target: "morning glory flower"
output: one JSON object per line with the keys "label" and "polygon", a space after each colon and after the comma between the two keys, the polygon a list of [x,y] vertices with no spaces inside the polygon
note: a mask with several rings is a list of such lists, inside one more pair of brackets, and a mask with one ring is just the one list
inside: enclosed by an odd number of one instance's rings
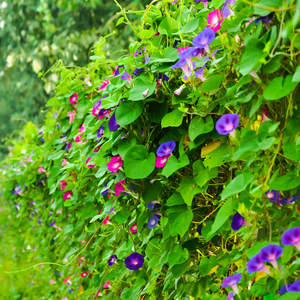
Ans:
{"label": "morning glory flower", "polygon": [[223,16],[221,11],[222,10],[216,9],[215,10],[209,13],[207,19],[208,26],[206,26],[214,31],[215,34],[221,28],[221,24],[223,21]]}
{"label": "morning glory flower", "polygon": [[130,233],[136,233],[138,229],[137,226],[137,222],[135,222],[132,227],[131,226],[129,230],[132,232]]}
{"label": "morning glory flower", "polygon": [[261,256],[261,258],[265,261],[266,261],[270,262],[273,266],[275,268],[278,266],[277,261],[278,258],[282,255],[283,251],[282,247],[279,246],[275,244],[271,244],[262,248],[260,252]]}
{"label": "morning glory flower", "polygon": [[[88,167],[95,167],[96,165],[96,163],[92,163],[94,164],[89,164]],[[86,159],[86,164],[88,164],[91,159],[91,157],[88,157],[87,161]]]}
{"label": "morning glory flower", "polygon": [[55,226],[55,222],[57,221],[53,221],[52,224],[51,222],[49,226],[52,227],[50,226]]}
{"label": "morning glory flower", "polygon": [[133,253],[127,257],[126,256],[125,262],[126,268],[128,268],[130,270],[136,270],[141,269],[144,263],[144,258],[141,254],[134,252],[136,253]]}
{"label": "morning glory flower", "polygon": [[144,98],[147,97],[149,90],[148,88],[147,90],[145,90],[142,94],[142,95]]}
{"label": "morning glory flower", "polygon": [[116,255],[112,255],[110,259],[108,261],[108,265],[110,266],[116,263],[117,257]]}
{"label": "morning glory flower", "polygon": [[289,286],[289,292],[300,292],[300,280],[298,280],[296,281]]}
{"label": "morning glory flower", "polygon": [[156,158],[155,167],[160,168],[164,167],[167,162],[168,158],[172,155],[171,153],[169,154],[161,157],[157,156]]}
{"label": "morning glory flower", "polygon": [[50,283],[52,285],[56,283],[53,279],[52,280],[51,278]]}
{"label": "morning glory flower", "polygon": [[196,3],[199,3],[201,1],[203,4],[205,9],[207,9],[207,7],[208,3],[206,2],[210,2],[213,0],[195,0]]}
{"label": "morning glory flower", "polygon": [[197,226],[197,229],[196,229],[199,235],[199,236],[203,234],[201,232],[202,227],[201,224]]}
{"label": "morning glory flower", "polygon": [[197,56],[197,52],[195,52],[196,49],[192,47],[188,47],[188,49],[186,49],[183,51],[179,53],[178,52],[178,57],[184,58],[186,61],[188,65],[190,70],[193,70],[194,68],[194,66],[192,64],[192,57]]}
{"label": "morning glory flower", "polygon": [[223,288],[230,286],[231,286],[235,293],[238,294],[239,292],[237,285],[241,280],[242,276],[243,275],[239,273],[231,276],[227,277],[223,279],[223,283],[221,285],[222,289]]}
{"label": "morning glory flower", "polygon": [[155,200],[151,202],[147,205],[147,207],[149,210],[154,208],[154,205],[158,203],[160,203],[156,200]]}
{"label": "morning glory flower", "polygon": [[104,289],[111,288],[110,282],[108,281],[105,283],[104,283],[103,287]]}
{"label": "morning glory flower", "polygon": [[115,111],[114,113],[111,117],[108,123],[108,125],[110,132],[114,132],[117,131],[120,126],[116,121],[115,115]]}
{"label": "morning glory flower", "polygon": [[279,201],[279,205],[280,203],[281,205],[293,203],[300,198],[300,196],[294,196],[296,197],[287,198],[283,198],[283,199]]}
{"label": "morning glory flower", "polygon": [[279,198],[279,192],[276,190],[269,190],[265,193],[266,197],[269,199],[269,202],[277,202]]}
{"label": "morning glory flower", "polygon": [[123,162],[121,156],[117,155],[117,156],[112,157],[110,161],[108,162],[107,167],[109,171],[114,172],[118,171],[121,166],[122,166]]}
{"label": "morning glory flower", "polygon": [[109,221],[109,216],[108,216],[104,219],[103,223],[103,227],[104,226],[107,224],[111,224],[109,225],[113,224]]}
{"label": "morning glory flower", "polygon": [[172,152],[176,146],[176,143],[173,141],[168,141],[170,142],[166,142],[162,144],[161,144],[157,150],[156,154],[160,157],[165,156],[172,153]]}
{"label": "morning glory flower", "polygon": [[229,296],[225,299],[228,300],[234,300],[234,294],[235,293],[231,292],[227,295]]}
{"label": "morning glory flower", "polygon": [[255,21],[255,23],[256,23],[258,24],[261,20],[262,22],[263,23],[269,23],[273,17],[274,16],[274,12],[272,12],[266,16],[257,18]]}
{"label": "morning glory flower", "polygon": [[102,137],[104,133],[103,125],[103,123],[97,131],[97,137],[100,138]]}
{"label": "morning glory flower", "polygon": [[81,133],[86,131],[85,124],[84,122],[80,128],[79,128],[78,132]]}
{"label": "morning glory flower", "polygon": [[233,135],[232,131],[233,132],[238,126],[239,122],[239,116],[236,114],[226,114],[220,117],[216,124],[216,128],[217,132],[221,135],[225,135],[229,134]]}
{"label": "morning glory flower", "polygon": [[137,68],[133,71],[135,72],[132,72],[133,75],[138,76],[139,73],[143,71],[143,68]]}
{"label": "morning glory flower", "polygon": [[237,212],[233,217],[233,219],[231,225],[232,229],[235,231],[240,229],[243,225],[252,226],[252,224],[251,224],[246,221],[245,220],[243,216],[242,216]]}
{"label": "morning glory flower", "polygon": [[71,191],[66,191],[64,194],[64,200],[67,200],[71,199],[71,198],[73,194],[73,192]]}
{"label": "morning glory flower", "polygon": [[272,120],[269,118],[268,117],[268,111],[266,109],[262,109],[262,116],[261,123],[268,121]]}
{"label": "morning glory flower", "polygon": [[126,184],[125,181],[126,180],[122,180],[118,182],[115,185],[115,194],[116,198],[118,196],[125,190],[124,185]]}
{"label": "morning glory flower", "polygon": [[70,119],[69,120],[69,124],[71,124],[74,120],[74,116],[76,115],[76,111],[75,110],[71,112],[69,111],[67,114],[67,115]]}
{"label": "morning glory flower", "polygon": [[163,73],[159,73],[159,79],[162,79],[162,81],[167,81],[168,82],[169,81],[169,77],[165,74]]}
{"label": "morning glory flower", "polygon": [[270,271],[266,268],[264,260],[262,258],[260,253],[257,254],[257,255],[250,259],[247,263],[246,269],[248,273],[253,273],[258,271],[262,271],[269,275]]}
{"label": "morning glory flower", "polygon": [[300,252],[300,227],[293,227],[284,232],[284,233],[281,238],[281,243],[286,246],[294,245]]}
{"label": "morning glory flower", "polygon": [[64,166],[68,164],[68,161],[64,158],[61,165]]}
{"label": "morning glory flower", "polygon": [[235,0],[226,0],[224,4],[222,9],[223,11],[223,16],[224,18],[228,18],[229,16],[234,15],[234,13],[229,7],[229,5],[232,6],[235,4]]}
{"label": "morning glory flower", "polygon": [[192,74],[190,68],[188,67],[186,59],[183,57],[181,57],[178,62],[174,65],[172,65],[172,69],[174,69],[181,68],[185,74],[185,75],[184,79],[187,80]]}
{"label": "morning glory flower", "polygon": [[185,84],[183,84],[180,88],[174,91],[174,95],[179,96],[184,88],[185,88]]}
{"label": "morning glory flower", "polygon": [[124,72],[120,77],[121,80],[125,80],[126,81],[130,84],[132,79],[131,75],[129,75],[125,70]]}
{"label": "morning glory flower", "polygon": [[198,34],[198,35],[193,38],[193,45],[198,48],[201,49],[203,49],[204,48],[206,52],[209,52],[209,46],[213,41],[215,37],[215,33],[212,29],[208,28],[204,28],[204,30]]}
{"label": "morning glory flower", "polygon": [[75,93],[72,95],[71,96],[69,100],[69,102],[73,104],[74,102],[75,104],[78,98],[78,94],[76,93]]}
{"label": "morning glory flower", "polygon": [[286,285],[281,286],[283,287],[277,292],[282,295],[286,293],[287,292],[289,292],[289,287],[290,289],[291,284],[286,284],[288,285],[284,284]]}
{"label": "morning glory flower", "polygon": [[154,214],[153,217],[152,215],[148,221],[148,227],[149,229],[153,229],[158,223],[159,219],[157,215]]}
{"label": "morning glory flower", "polygon": [[83,278],[85,278],[87,276],[88,272],[89,271],[87,271],[82,273],[79,275]]}
{"label": "morning glory flower", "polygon": [[199,78],[203,81],[207,80],[203,77],[204,68],[206,67],[206,63],[205,65],[201,67],[198,71],[195,72],[195,78]]}

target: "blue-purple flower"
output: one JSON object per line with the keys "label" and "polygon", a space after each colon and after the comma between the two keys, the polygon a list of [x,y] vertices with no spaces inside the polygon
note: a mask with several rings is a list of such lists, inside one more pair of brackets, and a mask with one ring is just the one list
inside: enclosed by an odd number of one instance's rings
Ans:
{"label": "blue-purple flower", "polygon": [[115,114],[115,112],[111,117],[108,123],[108,125],[110,132],[114,132],[118,130],[119,126],[120,127],[116,121]]}
{"label": "blue-purple flower", "polygon": [[291,284],[286,284],[288,285],[284,284],[280,290],[277,292],[282,295],[289,291],[289,286],[290,288]]}
{"label": "blue-purple flower", "polygon": [[160,145],[156,152],[157,156],[161,157],[169,154],[173,151],[176,145],[177,144],[173,141],[169,141],[169,142],[164,143]]}
{"label": "blue-purple flower", "polygon": [[50,223],[49,227],[50,225],[50,227],[55,225],[55,221],[56,223],[55,219],[52,223]]}
{"label": "blue-purple flower", "polygon": [[190,69],[187,64],[187,62],[185,58],[181,57],[178,62],[174,65],[172,65],[172,69],[174,69],[181,68],[184,73],[185,73],[185,75],[184,79],[187,80],[192,74],[191,70]]}
{"label": "blue-purple flower", "polygon": [[148,221],[148,227],[149,229],[153,229],[158,223],[159,219],[157,215],[154,214],[153,217],[152,215]]}
{"label": "blue-purple flower", "polygon": [[234,14],[234,13],[229,7],[229,5],[233,6],[235,4],[235,0],[226,0],[223,6],[222,10],[223,16],[224,18],[228,18],[229,16]]}
{"label": "blue-purple flower", "polygon": [[199,70],[195,72],[195,78],[199,78],[203,81],[205,81],[205,78],[203,76],[204,69],[206,66],[206,64],[202,66]]}
{"label": "blue-purple flower", "polygon": [[103,123],[97,131],[97,137],[100,138],[102,137],[104,133],[103,125]]}
{"label": "blue-purple flower", "polygon": [[215,33],[212,29],[208,28],[204,28],[204,30],[198,34],[198,35],[193,38],[193,46],[200,49],[205,49],[207,53],[208,51],[209,53],[209,49],[208,45],[210,45],[213,41],[215,37]]}
{"label": "blue-purple flower", "polygon": [[132,79],[131,75],[128,74],[127,71],[124,71],[124,72],[120,77],[121,80],[125,80],[126,81],[130,84]]}
{"label": "blue-purple flower", "polygon": [[262,271],[269,275],[270,271],[266,268],[264,260],[262,258],[260,253],[258,253],[258,254],[250,259],[247,263],[246,269],[248,273],[253,273],[258,271]]}
{"label": "blue-purple flower", "polygon": [[289,204],[293,203],[300,198],[300,196],[297,196],[289,198],[284,198],[281,200],[279,200],[279,204],[283,205],[285,204]]}
{"label": "blue-purple flower", "polygon": [[112,255],[110,259],[108,261],[108,265],[110,266],[116,263],[117,257],[116,255]]}
{"label": "blue-purple flower", "polygon": [[291,284],[288,288],[289,292],[300,292],[300,279]]}
{"label": "blue-purple flower", "polygon": [[241,280],[242,276],[243,275],[239,273],[231,276],[227,277],[223,279],[223,283],[221,285],[222,288],[227,288],[225,287],[231,286],[235,293],[238,294],[239,292],[237,285]]}
{"label": "blue-purple flower", "polygon": [[132,72],[133,75],[138,76],[139,73],[143,71],[143,68],[137,68],[133,71],[135,72]]}
{"label": "blue-purple flower", "polygon": [[234,300],[234,294],[235,293],[231,292],[227,295],[229,296],[225,299],[228,300]]}
{"label": "blue-purple flower", "polygon": [[248,223],[243,216],[242,216],[237,212],[233,217],[233,219],[231,225],[232,229],[235,231],[240,229],[243,225],[252,226],[252,224]]}
{"label": "blue-purple flower", "polygon": [[201,224],[197,226],[197,229],[196,229],[200,237],[201,234],[202,236],[201,231],[202,227]]}
{"label": "blue-purple flower", "polygon": [[178,57],[184,58],[186,61],[188,65],[190,71],[192,71],[195,67],[195,63],[193,66],[192,61],[192,57],[194,57],[198,55],[198,53],[195,48],[191,47],[190,47],[186,49],[179,53],[178,52]]}
{"label": "blue-purple flower", "polygon": [[279,192],[276,190],[268,190],[265,194],[266,196],[269,200],[269,202],[277,202],[279,198]]}
{"label": "blue-purple flower", "polygon": [[294,227],[284,232],[284,233],[281,238],[281,243],[286,246],[294,245],[300,252],[300,227]]}
{"label": "blue-purple flower", "polygon": [[266,246],[261,249],[260,253],[262,260],[270,262],[273,266],[275,268],[278,266],[277,261],[278,258],[282,255],[283,251],[282,247],[279,246],[275,244],[271,244]]}
{"label": "blue-purple flower", "polygon": [[232,135],[232,132],[238,127],[239,121],[239,116],[236,114],[226,114],[220,117],[216,124],[216,128],[217,132],[221,135],[225,135],[230,134]]}
{"label": "blue-purple flower", "polygon": [[144,263],[144,257],[140,254],[136,252],[131,254],[125,259],[125,266],[130,270],[135,270],[135,271],[141,268],[143,268],[142,267]]}
{"label": "blue-purple flower", "polygon": [[269,23],[273,17],[274,16],[274,12],[272,12],[266,16],[260,17],[255,20],[256,21],[254,22],[258,24],[261,20],[262,22],[263,23]]}
{"label": "blue-purple flower", "polygon": [[167,81],[168,82],[169,81],[169,77],[165,74],[163,73],[159,73],[159,79],[161,79],[163,81]]}

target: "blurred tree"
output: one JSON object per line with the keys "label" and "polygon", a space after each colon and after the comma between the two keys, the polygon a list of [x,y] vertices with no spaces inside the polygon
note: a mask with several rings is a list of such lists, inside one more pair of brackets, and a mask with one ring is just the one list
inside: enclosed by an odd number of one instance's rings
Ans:
{"label": "blurred tree", "polygon": [[[51,90],[55,85],[57,78],[55,74],[48,74],[45,83],[38,78],[38,72],[47,70],[60,58],[65,65],[75,66],[83,66],[87,64],[90,49],[95,41],[101,36],[109,34],[115,29],[113,25],[120,16],[119,9],[113,0],[108,1],[102,0],[56,0],[7,0],[0,3],[0,127],[0,161],[8,151],[3,142],[4,137],[10,134],[16,134],[26,121],[31,120],[38,124],[44,119],[40,112],[51,95]],[[114,51],[126,48],[131,39],[130,27],[121,24],[118,29],[110,40],[106,50],[109,56],[112,48]],[[150,2],[146,0],[121,0],[120,4],[127,9],[137,10]],[[137,21],[137,16],[129,14],[130,21]]]}

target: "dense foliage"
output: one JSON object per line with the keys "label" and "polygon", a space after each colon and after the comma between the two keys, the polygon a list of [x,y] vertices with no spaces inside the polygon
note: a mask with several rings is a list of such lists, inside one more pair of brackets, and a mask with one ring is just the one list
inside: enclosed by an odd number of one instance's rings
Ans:
{"label": "dense foliage", "polygon": [[48,102],[49,111],[41,129],[28,122],[21,137],[10,144],[10,157],[1,165],[1,183],[3,220],[0,224],[2,247],[0,256],[1,268],[14,273],[2,274],[12,286],[1,291],[3,299],[74,299],[269,299],[299,299],[300,241],[299,200],[300,120],[299,106],[300,58],[300,0],[263,0],[251,2],[244,0],[214,0],[210,2],[189,0],[167,1],[154,0],[146,7],[139,26],[131,23],[124,11],[118,23],[126,22],[136,36],[136,41],[130,44],[128,52],[116,60],[106,55],[104,37],[95,44],[87,67],[67,68],[59,62],[52,67],[52,71],[59,76],[54,95]]}

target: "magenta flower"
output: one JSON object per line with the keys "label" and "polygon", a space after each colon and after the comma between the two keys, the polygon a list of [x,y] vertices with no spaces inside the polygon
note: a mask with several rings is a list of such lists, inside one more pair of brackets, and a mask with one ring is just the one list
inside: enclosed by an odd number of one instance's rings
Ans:
{"label": "magenta flower", "polygon": [[172,155],[171,153],[169,154],[161,157],[157,156],[156,158],[155,167],[160,168],[164,167],[167,162],[168,158]]}
{"label": "magenta flower", "polygon": [[231,292],[227,295],[229,296],[225,299],[228,300],[234,300],[234,294],[235,293]]}
{"label": "magenta flower", "polygon": [[111,288],[110,282],[108,281],[105,283],[104,283],[103,287],[104,289]]}
{"label": "magenta flower", "polygon": [[63,180],[61,181],[60,182],[60,186],[61,184],[60,190],[64,190],[66,188],[67,184],[67,182]]}
{"label": "magenta flower", "polygon": [[277,202],[279,198],[279,192],[276,190],[271,190],[273,191],[268,190],[265,194],[266,196],[269,200],[269,202]]}
{"label": "magenta flower", "polygon": [[242,216],[237,212],[233,217],[233,219],[231,225],[232,229],[235,231],[240,229],[243,225],[252,226],[252,224],[251,224],[246,221],[245,220],[243,216]]}
{"label": "magenta flower", "polygon": [[229,134],[233,135],[233,133],[231,134],[238,126],[239,122],[239,116],[236,114],[226,114],[220,117],[216,124],[216,128],[217,132],[221,135],[225,135]]}
{"label": "magenta flower", "polygon": [[261,256],[261,258],[265,261],[266,261],[270,262],[273,266],[275,268],[278,266],[277,261],[278,258],[282,255],[283,251],[282,247],[279,246],[275,244],[271,244],[262,248],[260,252]]}
{"label": "magenta flower", "polygon": [[215,9],[215,10],[209,13],[207,19],[208,26],[207,27],[211,29],[216,33],[221,28],[221,24],[223,21],[223,16],[221,10],[217,9]]}
{"label": "magenta flower", "polygon": [[117,257],[116,255],[112,255],[110,259],[108,261],[108,265],[110,266],[116,263]]}
{"label": "magenta flower", "polygon": [[263,258],[262,260],[261,255],[259,252],[258,254],[249,260],[247,264],[246,269],[248,273],[253,273],[258,271],[262,271],[266,273],[267,274],[271,273],[270,272],[266,267]]}
{"label": "magenta flower", "polygon": [[79,128],[78,132],[81,133],[86,131],[85,125],[84,122],[80,128]]}
{"label": "magenta flower", "polygon": [[154,214],[155,215],[152,215],[148,221],[148,228],[151,229],[156,228],[154,227],[158,224],[159,218],[158,216]]}
{"label": "magenta flower", "polygon": [[61,165],[64,166],[69,163],[68,162],[66,159],[65,159],[64,158]]}
{"label": "magenta flower", "polygon": [[300,196],[296,196],[294,197],[288,198],[284,198],[281,200],[279,200],[279,204],[281,204],[281,205],[293,203],[300,198]]}
{"label": "magenta flower", "polygon": [[156,152],[157,156],[162,157],[172,153],[172,152],[176,146],[176,143],[173,141],[168,141],[170,142],[166,142],[160,145]]}
{"label": "magenta flower", "polygon": [[134,252],[136,253],[133,253],[126,258],[125,261],[126,268],[128,268],[130,270],[136,270],[141,269],[144,263],[144,258],[141,254]]}
{"label": "magenta flower", "polygon": [[115,185],[115,194],[116,198],[118,196],[125,190],[124,185],[126,184],[125,181],[126,180],[122,180],[118,182]]}
{"label": "magenta flower", "polygon": [[108,216],[104,219],[103,223],[103,227],[104,226],[107,224],[111,224],[109,225],[113,224],[109,221],[109,216]]}
{"label": "magenta flower", "polygon": [[124,72],[120,77],[121,80],[125,80],[126,81],[130,84],[132,79],[131,75],[129,75],[125,70]]}
{"label": "magenta flower", "polygon": [[242,276],[243,275],[239,273],[231,276],[227,277],[223,279],[223,283],[221,285],[222,288],[227,288],[225,287],[231,286],[235,293],[238,294],[239,292],[237,285],[241,280]]}
{"label": "magenta flower", "polygon": [[[95,167],[96,165],[96,163],[92,163],[94,164],[89,164],[88,167]],[[87,161],[86,159],[86,164],[88,164],[91,159],[91,157],[88,157]]]}
{"label": "magenta flower", "polygon": [[85,278],[87,276],[88,272],[88,271],[81,273],[81,275],[79,275],[83,278]]}
{"label": "magenta flower", "polygon": [[115,112],[111,117],[108,123],[108,125],[110,132],[114,132],[117,131],[120,126],[121,125],[118,125],[117,121],[116,123]]}
{"label": "magenta flower", "polygon": [[74,102],[75,104],[78,98],[78,94],[76,93],[75,93],[72,95],[71,96],[69,100],[69,102],[73,104]]}
{"label": "magenta flower", "polygon": [[269,118],[268,117],[268,113],[266,109],[262,109],[262,116],[261,123],[268,121],[272,120]]}
{"label": "magenta flower", "polygon": [[300,252],[300,227],[293,227],[284,232],[284,233],[281,238],[281,243],[286,246],[294,245]]}
{"label": "magenta flower", "polygon": [[68,200],[71,199],[71,198],[73,194],[73,192],[71,191],[66,191],[64,194],[64,198],[63,196],[64,200]]}
{"label": "magenta flower", "polygon": [[104,133],[103,125],[103,123],[97,131],[97,137],[100,138],[102,137]]}
{"label": "magenta flower", "polygon": [[99,90],[104,90],[110,82],[110,79],[106,79],[106,81],[105,79],[100,87]]}
{"label": "magenta flower", "polygon": [[132,227],[131,226],[129,230],[132,232],[130,233],[136,233],[138,230],[137,226],[137,222],[135,222]]}
{"label": "magenta flower", "polygon": [[117,155],[117,156],[112,157],[110,161],[108,162],[107,167],[109,171],[114,172],[118,171],[121,166],[122,166],[123,162],[121,156]]}
{"label": "magenta flower", "polygon": [[204,30],[198,34],[198,35],[193,38],[193,45],[198,48],[201,49],[205,48],[206,52],[209,52],[209,48],[208,45],[210,45],[213,41],[215,37],[215,33],[212,29],[208,28],[204,28]]}
{"label": "magenta flower", "polygon": [[69,124],[71,124],[74,120],[74,116],[76,115],[76,111],[75,110],[72,112],[69,111],[67,114],[67,115],[70,119],[69,120]]}

